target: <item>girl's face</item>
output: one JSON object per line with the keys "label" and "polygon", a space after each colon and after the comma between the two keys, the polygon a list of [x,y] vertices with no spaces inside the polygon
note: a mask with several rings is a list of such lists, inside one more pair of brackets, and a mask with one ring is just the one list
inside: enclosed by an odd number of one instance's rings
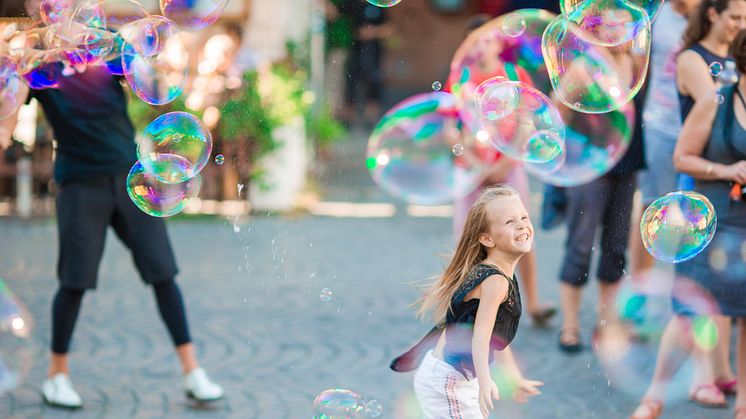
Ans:
{"label": "girl's face", "polygon": [[731,43],[739,32],[746,28],[746,0],[731,0],[728,4],[728,8],[719,14],[711,7],[708,12],[712,25],[712,30],[717,34],[719,39],[723,42]]}
{"label": "girl's face", "polygon": [[493,249],[512,256],[520,256],[531,251],[532,245],[534,230],[526,210],[518,195],[499,197],[488,204],[487,212],[488,230],[480,235],[480,241],[491,253]]}

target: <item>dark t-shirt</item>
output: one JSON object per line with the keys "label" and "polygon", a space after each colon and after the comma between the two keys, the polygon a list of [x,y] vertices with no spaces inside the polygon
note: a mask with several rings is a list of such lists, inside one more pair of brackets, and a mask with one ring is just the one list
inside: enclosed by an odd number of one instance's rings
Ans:
{"label": "dark t-shirt", "polygon": [[95,67],[91,66],[83,73],[61,78],[57,89],[34,90],[30,95],[40,102],[48,121],[52,126],[57,144],[54,172],[55,180],[59,183],[75,180],[84,180],[113,175],[128,171],[136,161],[135,131],[127,113],[127,102],[125,93],[118,79],[112,76],[105,66]]}

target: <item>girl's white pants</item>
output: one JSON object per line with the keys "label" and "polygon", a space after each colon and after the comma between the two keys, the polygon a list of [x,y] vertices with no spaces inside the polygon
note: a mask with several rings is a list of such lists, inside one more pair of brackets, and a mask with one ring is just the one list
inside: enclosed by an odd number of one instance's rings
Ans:
{"label": "girl's white pants", "polygon": [[424,415],[424,419],[483,419],[479,406],[479,387],[476,379],[468,380],[451,365],[434,357],[432,351],[428,351],[414,376],[414,386],[415,394]]}

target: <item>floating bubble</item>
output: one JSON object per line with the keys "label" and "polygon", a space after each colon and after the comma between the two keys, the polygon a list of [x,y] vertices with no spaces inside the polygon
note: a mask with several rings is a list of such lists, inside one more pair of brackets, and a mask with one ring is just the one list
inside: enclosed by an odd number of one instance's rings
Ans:
{"label": "floating bubble", "polygon": [[716,231],[717,219],[714,208],[709,200],[705,196],[693,191],[679,191],[669,193],[653,202],[644,212],[640,226],[644,246],[648,252],[656,258],[665,262],[678,263],[691,259],[702,251],[711,241]]}
{"label": "floating bubble", "polygon": [[708,352],[716,347],[718,340],[718,329],[716,324],[712,318],[708,316],[696,316],[692,322],[692,327],[693,339],[696,345],[702,350]]}
{"label": "floating bubble", "polygon": [[[647,14],[652,23],[660,13],[661,9],[660,6],[663,4],[665,0],[625,0],[626,3],[643,9]],[[586,0],[560,0],[560,6],[562,13],[566,14],[575,9],[577,5]]]}
{"label": "floating bubble", "polygon": [[[138,137],[138,157],[143,168],[163,182],[170,183],[180,183],[197,175],[207,163],[211,154],[213,145],[211,132],[200,119],[186,112],[170,112],[159,117],[149,124]],[[174,159],[169,156],[178,156],[182,159],[183,163],[159,165],[158,161],[172,162],[179,159]],[[161,155],[169,157],[162,160]]]}
{"label": "floating bubble", "polygon": [[58,87],[60,79],[63,75],[63,62],[67,61],[67,56],[65,51],[59,50],[28,50],[21,59],[18,71],[31,89],[41,89],[54,88]]}
{"label": "floating bubble", "polygon": [[[184,45],[179,36],[175,35],[168,38],[158,52],[149,56],[138,54],[131,55],[127,52],[122,54],[122,64],[124,75],[133,92],[143,101],[152,105],[163,105],[171,102],[181,95],[188,78],[188,55]],[[129,51],[129,43],[125,43],[125,51]]]}
{"label": "floating bubble", "polygon": [[715,100],[718,105],[722,105],[725,101],[725,98],[722,92],[718,91],[715,96]]}
{"label": "floating bubble", "polygon": [[400,103],[386,113],[373,131],[368,144],[366,164],[375,182],[385,191],[410,203],[428,205],[448,203],[473,191],[480,182],[479,175],[481,168],[473,166],[463,158],[454,155],[452,148],[454,144],[461,143],[467,151],[473,144],[459,140],[458,121],[454,110],[455,102],[452,95],[444,92],[433,92],[414,96]]}
{"label": "floating bubble", "polygon": [[43,22],[48,26],[63,22],[69,20],[71,14],[74,8],[75,4],[74,0],[42,0],[40,4],[40,15]]}
{"label": "floating bubble", "polygon": [[553,89],[559,99],[567,106],[577,111],[587,113],[604,113],[618,109],[630,101],[640,90],[645,80],[649,63],[650,43],[650,29],[645,28],[632,40],[618,47],[606,47],[594,44],[577,36],[577,31],[571,29],[575,24],[560,17],[554,19],[546,29],[542,41],[542,49]]}
{"label": "floating bubble", "polygon": [[519,37],[525,32],[526,28],[526,22],[522,15],[514,12],[509,14],[505,16],[502,27],[503,31],[507,36],[512,37]]}
{"label": "floating bubble", "polygon": [[[476,133],[482,129],[482,119],[477,103],[477,89],[485,80],[501,77],[508,80],[524,82],[543,92],[548,92],[551,87],[541,50],[541,40],[544,30],[555,15],[547,11],[534,9],[524,9],[496,18],[471,33],[458,48],[451,63],[448,84],[457,101],[461,119],[471,133]],[[521,36],[515,37],[508,36],[503,29],[508,18],[522,20],[525,24],[525,30]]]}
{"label": "floating bubble", "polygon": [[522,83],[508,81],[501,84],[512,84],[515,94],[516,102],[509,105],[513,110],[499,118],[492,118],[491,107],[486,106],[491,102],[500,102],[499,109],[505,109],[502,95],[500,99],[492,100],[490,92],[501,91],[509,91],[510,89],[493,88],[487,92],[481,102],[483,110],[487,107],[487,115],[483,117],[483,127],[489,134],[493,146],[502,153],[515,159],[528,162],[543,163],[553,160],[560,154],[564,143],[565,127],[560,115],[549,97],[535,89]]}
{"label": "floating bubble", "polygon": [[21,105],[25,98],[19,98],[18,96],[22,82],[18,73],[17,67],[14,61],[8,56],[0,55],[0,119],[6,118],[12,115]]}
{"label": "floating bubble", "polygon": [[515,83],[508,80],[502,77],[496,77],[485,80],[478,86],[475,93],[475,99],[482,118],[492,121],[502,118],[511,113],[519,105],[520,99],[520,95]]}
{"label": "floating bubble", "polygon": [[380,417],[383,411],[383,408],[381,404],[378,400],[373,399],[366,402],[365,405],[366,413],[366,417],[371,418],[375,418]]}
{"label": "floating bubble", "polygon": [[160,8],[164,16],[175,22],[182,29],[190,31],[198,31],[203,29],[217,21],[222,14],[229,0],[160,0]]}
{"label": "floating bubble", "polygon": [[723,64],[717,61],[715,61],[709,65],[709,70],[710,74],[714,77],[717,77],[722,73],[723,69]]}
{"label": "floating bubble", "polygon": [[328,302],[332,300],[333,294],[330,288],[323,288],[321,291],[320,295],[320,299],[324,302]]}
{"label": "floating bubble", "polygon": [[133,53],[146,57],[151,57],[161,52],[164,48],[167,41],[178,33],[178,29],[173,21],[161,16],[149,16],[123,25],[119,31],[121,38],[132,48]]}
{"label": "floating bubble", "polygon": [[223,155],[221,154],[217,154],[215,158],[215,163],[218,165],[223,165],[225,161],[225,159]]}
{"label": "floating bubble", "polygon": [[400,3],[402,0],[366,0],[372,5],[384,8],[391,7],[396,5]]}
{"label": "floating bubble", "polygon": [[[137,162],[131,169],[127,178],[127,190],[130,198],[140,210],[151,216],[160,217],[168,217],[181,212],[198,193],[201,185],[201,179],[199,175],[179,183],[164,183],[157,177],[149,173],[141,163]],[[161,160],[167,157],[161,155]]]}
{"label": "floating bubble", "polygon": [[461,144],[456,144],[452,147],[452,151],[455,156],[459,156],[463,155],[464,149],[463,145]]}
{"label": "floating bubble", "polygon": [[436,91],[440,91],[442,89],[442,85],[441,82],[437,81],[434,81],[432,85],[432,90]]}
{"label": "floating bubble", "polygon": [[559,103],[557,107],[566,126],[563,151],[557,158],[546,163],[526,163],[526,170],[544,182],[557,186],[569,187],[584,184],[599,178],[611,170],[624,156],[630,143],[634,118],[634,106],[630,103],[618,110],[603,114],[586,114],[573,111]]}
{"label": "floating bubble", "polygon": [[364,418],[366,410],[364,400],[360,395],[349,390],[341,389],[332,389],[324,391],[317,396],[313,403],[314,414],[313,419],[353,419]]}
{"label": "floating bubble", "polygon": [[599,46],[618,46],[633,40],[645,32],[649,32],[651,23],[649,15],[645,10],[626,0],[588,0],[575,3],[568,8],[567,3],[563,15],[571,30],[585,41]]}
{"label": "floating bubble", "polygon": [[0,395],[17,388],[30,372],[33,359],[33,353],[31,346],[30,337],[33,326],[33,319],[17,297],[10,291],[5,282],[0,279]]}

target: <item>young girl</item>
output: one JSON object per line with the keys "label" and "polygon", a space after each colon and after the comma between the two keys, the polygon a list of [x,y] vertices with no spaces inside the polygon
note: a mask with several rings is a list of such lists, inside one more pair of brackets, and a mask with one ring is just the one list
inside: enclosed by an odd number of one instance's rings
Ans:
{"label": "young girl", "polygon": [[431,311],[436,325],[418,344],[392,362],[391,368],[399,373],[417,369],[414,380],[415,392],[426,419],[487,417],[494,407],[493,400],[499,399],[498,389],[490,374],[489,364],[496,356],[515,384],[514,400],[522,403],[530,396],[540,394],[538,388],[544,383],[525,379],[518,368],[508,346],[515,336],[521,314],[521,299],[514,271],[520,258],[532,249],[533,227],[518,193],[508,185],[486,188],[470,209],[454,256],[443,274],[419,300],[418,317]]}

